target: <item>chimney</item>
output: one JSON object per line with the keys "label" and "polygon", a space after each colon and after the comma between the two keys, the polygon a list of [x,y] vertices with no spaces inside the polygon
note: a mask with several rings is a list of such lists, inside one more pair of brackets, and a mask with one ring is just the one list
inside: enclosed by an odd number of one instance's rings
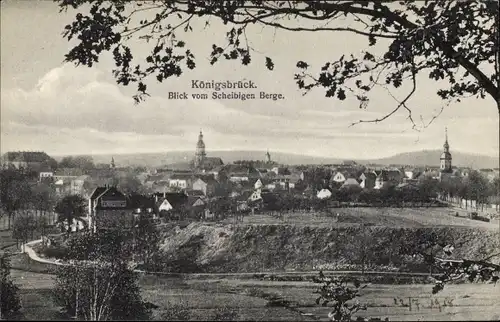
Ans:
{"label": "chimney", "polygon": [[154,196],[155,198],[155,203],[158,202],[158,195],[155,194]]}
{"label": "chimney", "polygon": [[163,192],[163,198],[166,198],[166,192]]}

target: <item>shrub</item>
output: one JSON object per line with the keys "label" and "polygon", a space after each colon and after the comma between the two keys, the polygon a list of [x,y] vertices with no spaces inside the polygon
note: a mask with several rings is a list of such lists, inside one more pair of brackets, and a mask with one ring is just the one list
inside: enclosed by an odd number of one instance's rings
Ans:
{"label": "shrub", "polygon": [[10,277],[10,263],[8,259],[4,257],[0,257],[0,284],[1,290],[0,294],[1,306],[1,311],[2,315],[1,318],[8,317],[18,312],[21,307],[20,300],[18,295],[19,291],[18,287],[13,283]]}
{"label": "shrub", "polygon": [[40,251],[40,252],[43,256],[47,258],[66,259],[68,256],[68,251],[65,247],[59,246],[46,246],[48,247],[43,247]]}
{"label": "shrub", "polygon": [[[319,277],[314,279],[314,282],[322,285],[318,290],[314,292],[320,295],[316,300],[317,305],[327,306],[331,303],[332,310],[327,316],[333,321],[352,321],[358,311],[367,309],[366,305],[361,305],[357,299],[360,295],[361,290],[367,287],[367,285],[361,286],[361,283],[356,279],[349,281],[345,278],[327,277],[320,270]],[[361,317],[357,317],[356,321],[368,321],[381,320],[379,319],[365,319]],[[387,317],[384,321],[388,321]]]}

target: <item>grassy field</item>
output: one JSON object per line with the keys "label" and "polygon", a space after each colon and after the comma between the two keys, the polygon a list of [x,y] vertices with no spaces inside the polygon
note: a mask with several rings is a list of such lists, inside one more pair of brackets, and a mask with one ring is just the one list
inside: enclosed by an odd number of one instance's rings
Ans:
{"label": "grassy field", "polygon": [[[175,278],[142,277],[140,283],[144,299],[160,306],[152,312],[154,320],[219,320],[290,321],[327,320],[328,308],[316,306],[314,302],[316,285],[308,282],[279,282],[227,279],[186,280]],[[431,295],[431,285],[368,285],[359,301],[369,308],[358,315],[363,316],[388,318],[392,321],[399,320],[413,321],[418,320],[499,320],[500,292],[497,287],[490,284],[470,284],[448,285],[443,292],[436,296]],[[53,305],[50,291],[53,286],[53,275],[13,270],[12,277],[21,290],[22,310],[24,320],[61,320],[59,309]],[[278,304],[277,298],[286,301],[286,305]],[[412,305],[411,309],[408,304],[411,299]]]}
{"label": "grassy field", "polygon": [[[168,317],[168,307],[182,308],[189,314],[188,318],[193,320],[212,319],[217,310],[233,314],[233,319],[248,320],[309,320],[314,319],[327,320],[328,308],[318,307],[314,302],[316,285],[305,282],[269,282],[230,280],[205,281],[195,280],[184,281],[174,280],[160,281],[143,282],[144,296],[161,307],[156,313],[159,317]],[[500,305],[500,292],[492,285],[465,284],[461,285],[451,285],[436,297],[431,295],[431,285],[369,285],[360,301],[368,306],[367,310],[359,315],[386,318],[393,320],[499,320],[500,314],[497,309]],[[272,299],[281,299],[289,303],[285,307],[273,305]],[[409,297],[411,297],[412,309],[408,305]],[[444,306],[445,301],[452,305]],[[431,309],[431,299],[433,304]]]}
{"label": "grassy field", "polygon": [[[282,219],[265,214],[258,214],[245,216],[241,222],[237,222],[232,218],[227,219],[224,223],[233,223],[247,225],[267,225],[271,224],[286,225],[313,226],[348,226],[361,224],[370,225],[396,227],[430,227],[450,226],[469,227],[478,227],[490,229],[498,229],[498,224],[484,222],[476,220],[472,220],[465,217],[466,212],[462,210],[458,210],[444,207],[437,208],[361,208],[332,208],[329,212],[319,213],[299,212],[285,213]],[[459,217],[454,216],[457,211],[459,212]]]}

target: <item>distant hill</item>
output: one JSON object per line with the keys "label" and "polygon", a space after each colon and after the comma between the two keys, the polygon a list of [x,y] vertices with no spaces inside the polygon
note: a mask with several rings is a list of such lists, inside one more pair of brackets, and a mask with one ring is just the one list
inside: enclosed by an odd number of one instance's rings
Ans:
{"label": "distant hill", "polygon": [[[157,167],[175,164],[186,163],[192,159],[194,155],[193,151],[170,151],[172,152],[158,153],[113,154],[100,154],[92,155],[95,163],[109,163],[112,156],[117,166],[132,166],[137,165],[151,167]],[[403,164],[423,166],[424,165],[439,165],[441,150],[427,150],[414,152],[402,153],[390,157],[370,160],[355,160],[361,164],[374,163],[383,165],[398,164]],[[346,159],[341,159],[275,152],[271,152],[272,160],[282,164],[289,164],[293,165],[302,164],[337,164]],[[499,167],[499,159],[494,157],[452,151],[454,165],[465,166],[470,166],[474,168],[495,168]],[[239,160],[264,160],[266,151],[208,151],[208,156],[213,157],[221,157],[224,163],[230,163]],[[54,157],[59,160],[61,157]]]}
{"label": "distant hill", "polygon": [[[193,151],[171,151],[163,153],[147,153],[106,155],[102,154],[92,155],[95,163],[109,163],[113,156],[116,166],[126,166],[139,165],[153,167],[163,166],[188,162],[194,157]],[[338,163],[342,161],[338,159],[317,157],[312,156],[291,154],[287,153],[271,152],[272,160],[283,164],[327,164]],[[266,151],[208,151],[206,156],[213,157],[220,157],[225,164],[240,160],[265,160],[265,155]]]}
{"label": "distant hill", "polygon": [[[394,164],[403,164],[423,166],[439,165],[439,161],[442,150],[425,150],[423,151],[418,151],[398,154],[390,157],[371,160],[360,160],[360,163],[366,164],[367,163],[373,163],[385,165]],[[454,151],[451,151],[453,160],[452,165],[471,167],[476,169],[485,168],[499,168],[499,158],[494,157]]]}

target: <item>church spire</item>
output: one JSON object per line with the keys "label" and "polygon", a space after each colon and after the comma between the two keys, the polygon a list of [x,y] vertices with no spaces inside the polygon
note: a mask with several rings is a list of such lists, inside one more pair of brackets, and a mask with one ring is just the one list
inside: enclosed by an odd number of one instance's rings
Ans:
{"label": "church spire", "polygon": [[450,152],[449,149],[448,137],[447,128],[445,128],[445,141],[443,147],[443,153],[441,154],[440,161],[440,168],[442,173],[451,173],[452,171],[452,157]]}
{"label": "church spire", "polygon": [[447,127],[445,127],[445,142],[443,146],[444,148],[444,152],[449,152],[449,145],[448,140]]}
{"label": "church spire", "polygon": [[194,164],[195,168],[199,168],[202,166],[206,156],[205,148],[205,144],[203,140],[203,134],[201,128],[198,139],[198,141],[196,147],[195,157]]}

